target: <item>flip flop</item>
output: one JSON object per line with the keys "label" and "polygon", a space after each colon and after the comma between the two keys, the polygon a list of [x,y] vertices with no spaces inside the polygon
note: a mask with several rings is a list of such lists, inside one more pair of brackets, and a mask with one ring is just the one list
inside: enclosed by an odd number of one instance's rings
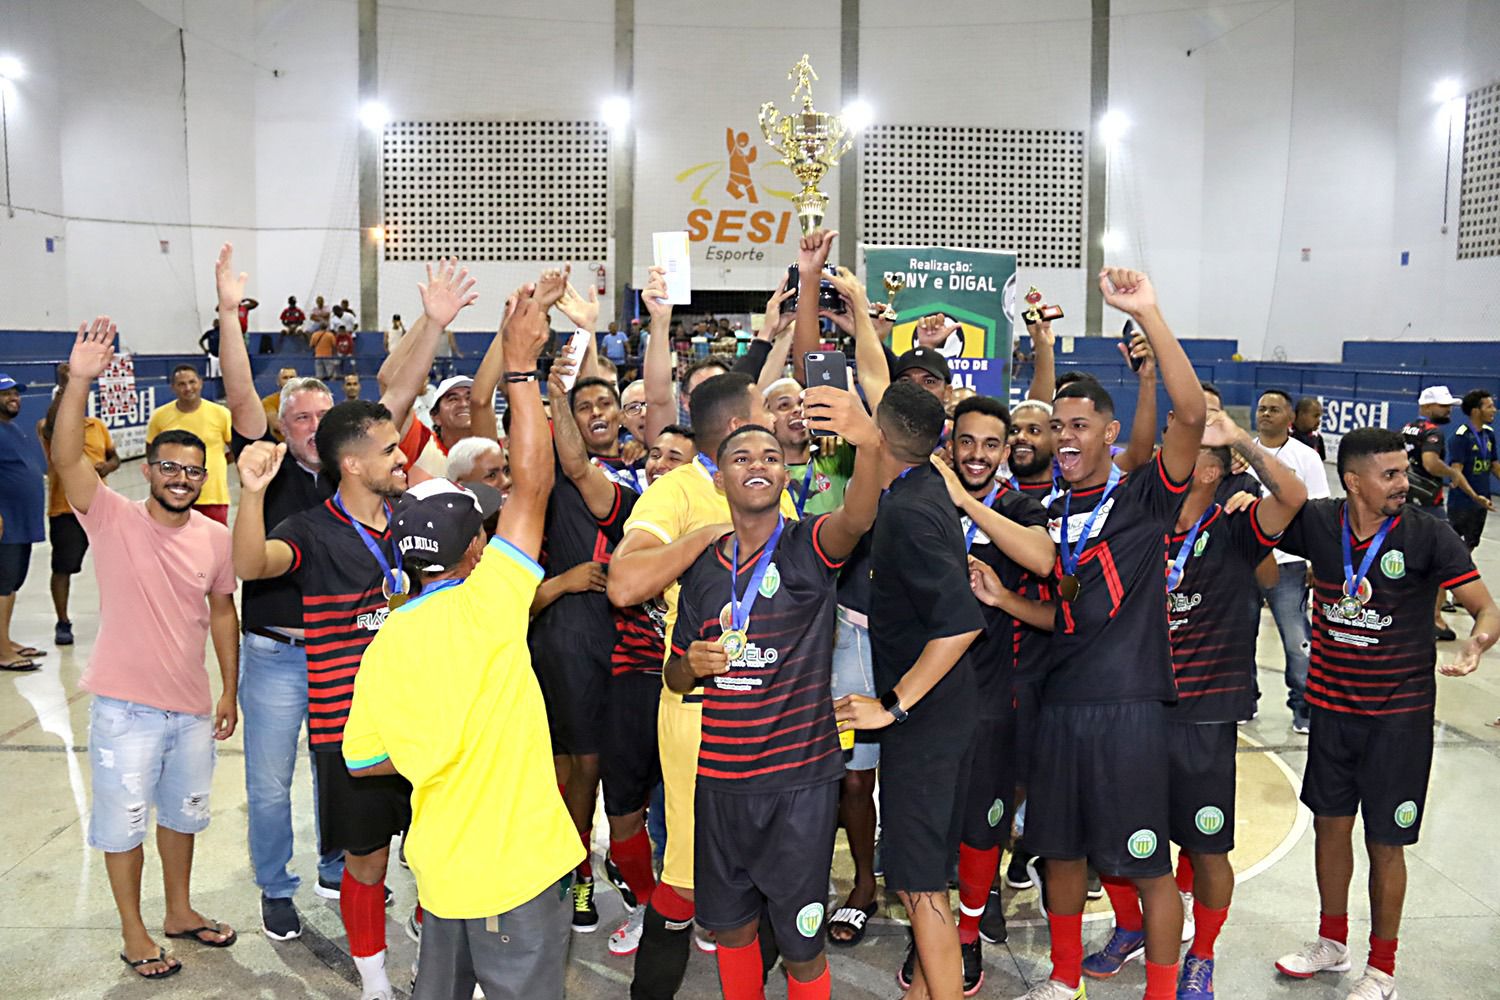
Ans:
{"label": "flip flop", "polygon": [[39,657],[47,655],[46,651],[34,647],[26,646],[16,650],[16,655],[30,658],[35,657]]}
{"label": "flip flop", "polygon": [[[179,961],[173,965],[164,950],[159,948],[158,954],[136,961],[129,960],[127,956],[122,953],[118,956],[139,978],[151,980],[167,978],[181,971],[182,965]],[[157,962],[167,964],[167,968],[163,971],[151,973],[141,971],[142,967]]]}
{"label": "flip flop", "polygon": [[[168,932],[165,936],[171,939],[183,939],[192,940],[205,946],[216,948],[228,948],[237,941],[237,933],[227,925],[216,922],[212,925],[205,925],[194,929],[173,933]],[[206,933],[211,934],[228,934],[228,937],[221,941],[206,939],[199,936]]]}
{"label": "flip flop", "polygon": [[24,658],[6,663],[0,663],[0,670],[15,672],[32,672],[39,669],[39,665],[29,659]]}
{"label": "flip flop", "polygon": [[[878,902],[872,901],[867,907],[845,906],[836,911],[827,924],[827,936],[830,943],[842,947],[852,947],[860,943],[867,932],[869,919],[874,916],[878,908]],[[854,933],[848,938],[835,937],[832,932],[835,926],[852,928]]]}

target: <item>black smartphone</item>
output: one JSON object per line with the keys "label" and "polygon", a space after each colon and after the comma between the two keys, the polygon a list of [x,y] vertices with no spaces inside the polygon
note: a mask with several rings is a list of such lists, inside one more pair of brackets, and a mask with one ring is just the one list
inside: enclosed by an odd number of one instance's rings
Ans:
{"label": "black smartphone", "polygon": [[[1122,330],[1122,338],[1128,352],[1130,348],[1135,329],[1132,319],[1127,319]],[[1130,357],[1130,366],[1133,371],[1139,371],[1145,359],[1144,357]]]}
{"label": "black smartphone", "polygon": [[[836,313],[843,314],[846,310],[843,298],[829,279],[825,277],[820,281],[819,298],[819,309]],[[788,267],[788,276],[783,289],[790,293],[782,302],[780,309],[782,313],[795,312],[799,296],[800,280],[800,264],[794,263]],[[824,270],[825,274],[837,274],[833,265],[825,265]]]}
{"label": "black smartphone", "polygon": [[[830,351],[826,352],[809,352],[804,356],[806,387],[831,386],[845,390],[849,389],[848,380],[848,365],[847,356],[841,351]],[[833,431],[820,428],[821,420],[809,419],[808,424],[814,436],[833,436]]]}

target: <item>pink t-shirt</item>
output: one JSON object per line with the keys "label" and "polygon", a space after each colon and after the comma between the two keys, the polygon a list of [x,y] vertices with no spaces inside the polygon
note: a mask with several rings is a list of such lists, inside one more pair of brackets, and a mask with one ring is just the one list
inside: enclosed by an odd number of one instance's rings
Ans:
{"label": "pink t-shirt", "polygon": [[100,629],[80,687],[95,694],[193,715],[211,715],[213,704],[205,663],[205,649],[210,623],[207,595],[235,593],[230,531],[196,510],[183,527],[171,528],[152,519],[143,501],[133,502],[101,483],[87,514],[75,511],[89,537],[100,590]]}

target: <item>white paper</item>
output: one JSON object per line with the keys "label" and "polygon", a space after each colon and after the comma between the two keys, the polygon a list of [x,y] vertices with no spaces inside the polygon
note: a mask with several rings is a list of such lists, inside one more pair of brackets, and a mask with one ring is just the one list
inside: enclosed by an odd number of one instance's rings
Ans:
{"label": "white paper", "polygon": [[653,247],[656,266],[664,269],[668,303],[674,305],[685,305],[691,302],[691,282],[688,232],[683,231],[653,233]]}

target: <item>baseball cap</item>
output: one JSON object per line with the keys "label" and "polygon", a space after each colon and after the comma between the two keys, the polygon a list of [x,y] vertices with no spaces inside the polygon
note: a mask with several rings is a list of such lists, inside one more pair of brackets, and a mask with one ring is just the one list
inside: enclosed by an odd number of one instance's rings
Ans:
{"label": "baseball cap", "polygon": [[[405,561],[427,572],[441,572],[456,565],[479,532],[484,519],[498,509],[498,504],[487,509],[475,492],[444,479],[436,478],[418,484],[407,491],[395,507],[391,531],[394,543]],[[499,498],[497,491],[489,490],[492,503]]]}
{"label": "baseball cap", "polygon": [[1424,388],[1421,392],[1419,398],[1419,406],[1432,404],[1441,405],[1455,405],[1461,402],[1459,398],[1454,396],[1446,385],[1437,385]]}
{"label": "baseball cap", "polygon": [[452,376],[443,380],[437,387],[435,400],[439,401],[449,392],[462,387],[472,387],[473,379],[466,376]]}
{"label": "baseball cap", "polygon": [[942,379],[946,382],[951,381],[951,371],[946,358],[933,348],[917,347],[906,352],[899,357],[893,369],[894,375],[898,376],[905,371],[914,368],[918,368]]}
{"label": "baseball cap", "polygon": [[24,391],[24,387],[14,379],[6,374],[0,372],[0,392],[12,390]]}

